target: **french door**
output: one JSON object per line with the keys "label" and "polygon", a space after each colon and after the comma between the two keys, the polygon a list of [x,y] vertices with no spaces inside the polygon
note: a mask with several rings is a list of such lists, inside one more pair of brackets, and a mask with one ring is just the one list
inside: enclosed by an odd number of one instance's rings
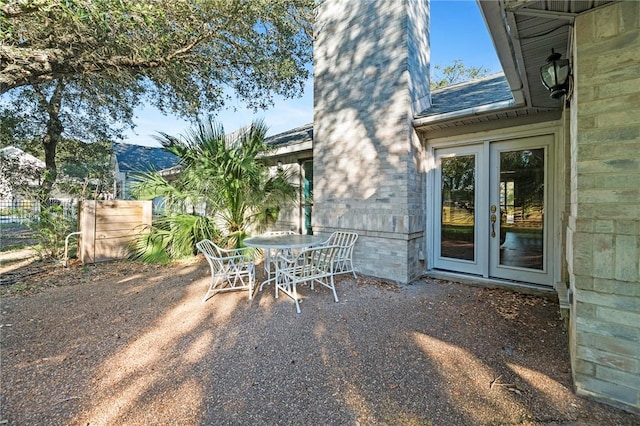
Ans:
{"label": "french door", "polygon": [[435,268],[496,278],[547,285],[553,285],[552,275],[553,243],[550,238],[552,234],[551,212],[553,208],[551,163],[550,157],[553,135],[497,142],[487,142],[470,146],[436,149],[435,156],[437,166],[435,175],[434,260]]}

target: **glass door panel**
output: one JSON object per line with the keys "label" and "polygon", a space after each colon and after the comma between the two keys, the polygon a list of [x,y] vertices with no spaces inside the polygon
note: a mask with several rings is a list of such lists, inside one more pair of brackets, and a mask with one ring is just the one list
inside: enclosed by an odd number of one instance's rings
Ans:
{"label": "glass door panel", "polygon": [[550,251],[551,221],[546,213],[552,210],[553,199],[548,188],[552,187],[552,175],[549,168],[550,147],[553,142],[553,136],[549,135],[508,141],[490,143],[490,209],[491,217],[489,221],[489,276],[499,278],[548,285],[553,285],[552,269],[547,259],[551,259]]}
{"label": "glass door panel", "polygon": [[302,201],[304,226],[302,234],[313,235],[312,222],[313,196],[313,161],[305,161],[303,164],[303,172],[301,177],[302,181],[303,194]]}
{"label": "glass door panel", "polygon": [[501,213],[500,230],[500,265],[542,270],[544,266],[544,209],[545,179],[544,148],[500,152],[500,209]]}
{"label": "glass door panel", "polygon": [[442,196],[441,204],[440,253],[442,257],[475,261],[475,155],[462,155],[457,157],[441,158],[441,174],[440,187]]}
{"label": "glass door panel", "polygon": [[433,268],[471,274],[489,278],[502,279],[553,286],[553,244],[552,237],[553,223],[548,212],[553,211],[553,198],[550,190],[553,186],[553,174],[549,168],[554,135],[545,135],[506,141],[488,141],[474,145],[436,149],[434,153],[435,161],[433,211]]}
{"label": "glass door panel", "polygon": [[[483,274],[483,267],[486,263],[486,249],[482,250],[482,238],[486,248],[486,237],[482,236],[478,224],[482,221],[484,209],[479,206],[478,202],[482,200],[478,188],[483,187],[482,173],[478,166],[482,164],[483,152],[481,144],[464,147],[436,150],[435,155],[437,164],[435,186],[435,208],[437,212],[434,222],[435,252],[434,266],[437,268],[476,274]],[[484,200],[486,205],[486,194]]]}

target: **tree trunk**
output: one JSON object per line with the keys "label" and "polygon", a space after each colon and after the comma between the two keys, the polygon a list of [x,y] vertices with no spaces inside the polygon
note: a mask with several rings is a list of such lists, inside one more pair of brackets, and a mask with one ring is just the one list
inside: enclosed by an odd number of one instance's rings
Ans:
{"label": "tree trunk", "polygon": [[65,85],[63,81],[59,80],[56,85],[49,101],[43,92],[37,86],[35,89],[42,104],[42,110],[46,110],[49,117],[46,124],[46,132],[42,139],[42,143],[45,151],[45,171],[40,199],[43,206],[47,203],[57,177],[56,154],[57,146],[61,139],[64,128],[59,116],[60,112],[61,103]]}
{"label": "tree trunk", "polygon": [[42,188],[42,192],[41,196],[43,200],[48,200],[57,177],[56,152],[58,143],[59,143],[63,129],[62,125],[57,115],[53,116],[51,114],[47,126],[47,132],[43,138],[42,141],[45,153],[45,173]]}

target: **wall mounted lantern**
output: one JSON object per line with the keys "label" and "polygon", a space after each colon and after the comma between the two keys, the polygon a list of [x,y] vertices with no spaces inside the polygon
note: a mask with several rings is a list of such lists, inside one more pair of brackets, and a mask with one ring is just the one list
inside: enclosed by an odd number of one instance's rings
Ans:
{"label": "wall mounted lantern", "polygon": [[543,84],[550,92],[550,97],[553,99],[557,99],[567,94],[569,86],[570,65],[568,59],[561,59],[561,54],[555,52],[552,48],[552,54],[547,59],[547,63],[540,68],[540,72]]}
{"label": "wall mounted lantern", "polygon": [[277,163],[277,169],[279,172],[283,171],[283,164],[281,160],[278,160]]}

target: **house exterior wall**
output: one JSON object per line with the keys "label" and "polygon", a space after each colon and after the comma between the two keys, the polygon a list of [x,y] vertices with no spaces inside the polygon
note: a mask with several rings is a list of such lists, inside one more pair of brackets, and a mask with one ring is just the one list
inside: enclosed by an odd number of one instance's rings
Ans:
{"label": "house exterior wall", "polygon": [[[304,201],[304,191],[301,179],[303,172],[300,162],[305,160],[302,158],[289,158],[283,160],[283,167],[291,176],[291,183],[297,187],[298,191],[297,200],[290,205],[281,208],[276,223],[271,226],[269,230],[289,230],[298,233],[305,234],[306,232],[303,221],[303,215],[301,215],[301,205]],[[272,167],[272,173],[276,172],[275,167]]]}
{"label": "house exterior wall", "polygon": [[306,161],[313,161],[312,140],[309,140],[282,147],[279,147],[268,154],[267,161],[271,173],[277,173],[278,163],[289,174],[291,183],[297,187],[297,199],[291,204],[281,207],[276,223],[270,226],[268,230],[289,230],[303,234],[307,233],[304,221],[304,214],[303,205],[305,201],[304,196],[304,174],[303,165]]}
{"label": "house exterior wall", "polygon": [[640,155],[640,49],[640,2],[617,2],[576,17],[574,32],[574,67],[575,89],[571,102],[571,213],[569,218],[567,238],[567,259],[573,299],[570,320],[570,348],[575,385],[578,393],[621,406],[640,413]]}
{"label": "house exterior wall", "polygon": [[[424,264],[417,259],[424,243],[424,175],[421,170],[423,150],[412,125],[413,110],[428,101],[428,81],[424,87],[424,80],[428,74],[428,41],[419,42],[416,34],[428,26],[428,2],[415,0],[365,1],[326,0],[317,4],[314,50],[314,208],[312,217],[314,233],[327,234],[338,229],[357,232],[360,236],[354,251],[355,269],[361,273],[405,283],[417,278],[424,270]],[[409,59],[409,49],[423,49],[424,42],[427,47],[426,52]],[[423,21],[411,22],[415,16],[421,16]]]}

